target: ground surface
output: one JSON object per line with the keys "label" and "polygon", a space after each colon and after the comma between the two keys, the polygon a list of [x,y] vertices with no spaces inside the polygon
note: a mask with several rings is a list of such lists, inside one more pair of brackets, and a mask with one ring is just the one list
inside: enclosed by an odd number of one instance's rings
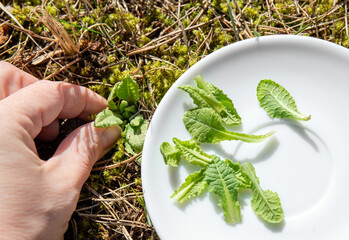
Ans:
{"label": "ground surface", "polygon": [[[231,0],[232,13],[229,17],[227,1],[223,0],[202,1],[170,0],[122,0],[106,1],[102,0],[10,1],[1,0],[0,17],[0,60],[6,60],[41,79],[48,79],[54,81],[65,81],[88,87],[102,95],[107,97],[113,85],[129,74],[138,83],[140,96],[136,106],[136,113],[142,114],[144,118],[150,120],[158,104],[173,82],[192,65],[208,54],[224,46],[244,39],[273,34],[293,34],[311,36],[332,41],[345,47],[349,46],[347,15],[347,2],[332,0],[310,0],[306,1],[290,0]],[[111,152],[97,163],[83,189],[77,209],[72,218],[66,239],[157,239],[157,235],[147,216],[142,193],[140,166],[141,153],[137,153],[125,151],[125,136],[123,136]],[[57,141],[50,143],[36,142],[41,156],[46,159],[50,157],[62,138],[82,122],[78,120],[61,121],[61,134]],[[129,122],[135,115],[125,114],[124,121]]]}

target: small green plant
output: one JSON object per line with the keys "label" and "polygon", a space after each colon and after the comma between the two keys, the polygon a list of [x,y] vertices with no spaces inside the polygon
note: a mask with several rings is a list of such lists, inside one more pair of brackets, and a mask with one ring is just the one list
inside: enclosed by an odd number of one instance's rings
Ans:
{"label": "small green plant", "polygon": [[140,114],[136,115],[137,111],[136,105],[139,98],[139,88],[137,82],[132,79],[129,75],[128,75],[119,82],[114,85],[107,99],[108,103],[108,107],[96,115],[94,126],[100,128],[116,126],[120,126],[125,133],[125,149],[128,153],[135,154],[141,152],[142,150],[146,132],[148,127],[148,121],[143,118]]}

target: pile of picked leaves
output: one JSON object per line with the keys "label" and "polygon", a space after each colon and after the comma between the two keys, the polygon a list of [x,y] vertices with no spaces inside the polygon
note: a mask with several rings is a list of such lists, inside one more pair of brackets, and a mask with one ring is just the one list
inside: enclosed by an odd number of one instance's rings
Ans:
{"label": "pile of picked leaves", "polygon": [[[104,111],[107,116],[115,116],[119,119],[124,132],[114,148],[94,166],[90,177],[83,188],[77,208],[71,220],[66,239],[152,239],[158,238],[147,214],[143,198],[140,171],[140,164],[142,152],[141,142],[152,116],[163,96],[180,75],[184,73],[188,68],[213,51],[237,41],[254,37],[277,34],[291,34],[311,36],[331,41],[345,47],[349,47],[347,1],[326,0],[306,1],[277,0],[273,1],[215,0],[118,0],[114,1],[98,0],[36,0],[18,1],[0,0],[0,60],[5,60],[41,79],[69,82],[87,87],[109,99],[109,111]],[[79,119],[61,121],[61,134],[55,142],[45,143],[36,141],[40,157],[48,159],[61,140],[73,129],[83,123]],[[134,98],[123,94],[122,88],[129,83],[133,86]]]}

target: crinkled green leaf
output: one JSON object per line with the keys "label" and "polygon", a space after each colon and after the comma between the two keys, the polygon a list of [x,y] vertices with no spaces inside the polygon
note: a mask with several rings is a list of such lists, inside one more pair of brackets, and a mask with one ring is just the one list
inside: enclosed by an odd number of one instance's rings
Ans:
{"label": "crinkled green leaf", "polygon": [[268,79],[260,81],[257,87],[257,97],[259,101],[261,106],[266,110],[269,116],[276,118],[286,118],[299,120],[306,121],[310,120],[311,116],[306,116],[302,114],[298,111],[297,106],[293,98],[286,89],[277,83]]}
{"label": "crinkled green leaf", "polygon": [[231,99],[226,95],[223,91],[212,84],[205,81],[201,75],[198,76],[194,78],[194,80],[197,84],[197,88],[198,87],[204,90],[211,95],[213,95],[224,107],[224,108],[219,114],[223,120],[227,125],[234,125],[241,124],[241,118],[238,114]]}
{"label": "crinkled green leaf", "polygon": [[141,123],[137,126],[136,127],[131,125],[131,123],[126,125],[125,132],[126,130],[126,135],[125,139],[126,143],[130,145],[130,146],[134,151],[134,152],[138,153],[142,151],[148,125],[148,121],[143,119],[141,116],[142,120]]}
{"label": "crinkled green leaf", "polygon": [[202,168],[201,170],[190,175],[186,178],[184,183],[175,191],[171,197],[172,198],[176,200],[180,203],[182,203],[199,195],[205,190],[207,186],[207,182],[204,179],[206,168]]}
{"label": "crinkled green leaf", "polygon": [[121,113],[125,112],[125,110],[128,106],[128,102],[124,100],[122,100],[119,105],[119,109]]}
{"label": "crinkled green leaf", "polygon": [[181,157],[181,153],[179,149],[175,146],[171,145],[167,142],[163,142],[160,147],[160,151],[163,157],[165,164],[175,167],[178,167]]}
{"label": "crinkled green leaf", "polygon": [[242,189],[249,189],[251,188],[251,184],[249,180],[246,175],[242,174],[241,167],[241,163],[239,162],[233,162],[232,160],[228,159],[226,159],[225,162],[228,166],[232,168],[235,176],[239,181],[239,188]]}
{"label": "crinkled green leaf", "polygon": [[197,87],[188,85],[183,85],[179,87],[181,89],[187,92],[193,100],[196,105],[200,108],[211,108],[221,117],[223,122],[228,125],[234,125],[241,124],[241,119],[236,110],[231,99],[227,97],[227,95],[223,93],[223,91],[213,85],[213,84],[205,82],[201,75],[198,76],[194,78],[194,79],[197,84]]}
{"label": "crinkled green leaf", "polygon": [[264,191],[260,186],[258,177],[256,175],[255,170],[251,163],[245,163],[241,165],[242,172],[249,178],[252,186],[252,193],[251,204],[252,208],[256,214],[266,221],[272,223],[280,223],[283,219],[284,216],[280,200],[277,193],[273,192],[269,190]]}
{"label": "crinkled green leaf", "polygon": [[142,124],[144,120],[142,116],[141,115],[137,115],[135,118],[130,121],[130,125],[134,127],[138,127]]}
{"label": "crinkled green leaf", "polygon": [[241,218],[240,205],[237,198],[238,194],[239,182],[235,176],[233,171],[226,163],[215,156],[210,164],[209,164],[205,173],[205,180],[208,184],[209,191],[215,194],[219,197],[220,206],[221,206],[224,212],[225,222],[234,224],[240,222],[241,222]]}
{"label": "crinkled green leaf", "polygon": [[177,148],[181,153],[181,156],[189,162],[193,164],[202,166],[204,167],[208,165],[212,160],[212,156],[207,154],[202,151],[201,150],[199,146],[193,141],[182,141],[176,138],[173,138],[173,142],[174,142]]}
{"label": "crinkled green leaf", "polygon": [[241,133],[227,131],[222,124],[219,115],[215,111],[210,108],[204,108],[200,109],[193,109],[186,112],[183,117],[183,121],[186,128],[189,132],[196,140],[200,142],[211,143],[218,143],[225,140],[240,140],[246,142],[261,142],[270,136],[275,132],[270,132],[264,135],[252,135]]}
{"label": "crinkled green leaf", "polygon": [[104,109],[104,110],[97,114],[97,115],[94,122],[94,126],[98,128],[101,128],[110,127],[122,124],[123,122],[118,116],[117,114],[112,111],[108,109]]}
{"label": "crinkled green leaf", "polygon": [[117,107],[114,101],[115,97],[116,99],[117,93],[117,85],[120,83],[115,83],[109,95],[107,100],[108,104],[108,107],[113,111],[117,111]]}
{"label": "crinkled green leaf", "polygon": [[122,80],[117,86],[116,94],[119,99],[124,100],[125,100],[130,103],[131,102],[135,103],[138,101],[139,97],[139,88],[137,82],[133,80],[130,76],[126,76],[126,77],[122,79]]}

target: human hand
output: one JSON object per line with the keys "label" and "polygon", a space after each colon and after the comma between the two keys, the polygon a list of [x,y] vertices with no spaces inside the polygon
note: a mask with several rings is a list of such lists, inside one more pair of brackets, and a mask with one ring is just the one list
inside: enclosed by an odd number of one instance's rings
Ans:
{"label": "human hand", "polygon": [[38,137],[48,140],[53,139],[58,135],[59,125],[57,119],[62,119],[78,117],[86,120],[90,114],[99,112],[107,105],[106,100],[89,89],[66,83],[39,80],[5,62],[0,62],[0,183],[0,239],[62,239],[68,226],[68,222],[76,206],[82,186],[87,179],[94,163],[107,152],[120,135],[120,127],[101,129],[94,128],[92,123],[88,123],[75,130],[60,144],[53,157],[47,161],[41,160],[38,156],[33,138]]}

